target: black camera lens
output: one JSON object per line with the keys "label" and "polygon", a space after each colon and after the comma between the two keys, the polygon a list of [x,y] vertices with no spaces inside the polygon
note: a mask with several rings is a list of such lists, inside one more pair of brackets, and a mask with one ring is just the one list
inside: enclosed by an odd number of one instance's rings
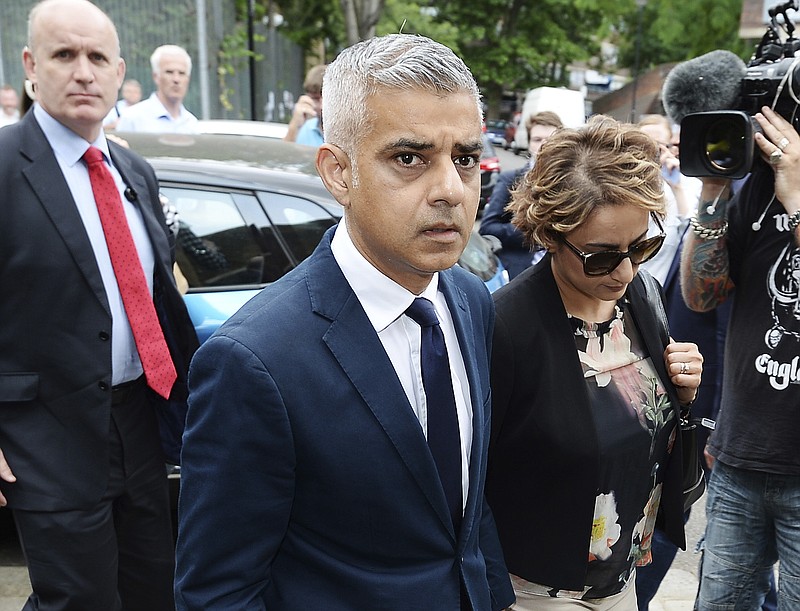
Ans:
{"label": "black camera lens", "polygon": [[706,157],[712,168],[726,174],[738,171],[746,162],[748,158],[746,144],[745,125],[742,121],[723,116],[708,125],[704,140],[704,144]]}
{"label": "black camera lens", "polygon": [[752,166],[755,147],[753,137],[755,119],[741,111],[710,111],[687,114],[681,122],[681,138],[680,149],[681,171],[685,176],[723,176],[733,179],[741,178],[748,174]]}

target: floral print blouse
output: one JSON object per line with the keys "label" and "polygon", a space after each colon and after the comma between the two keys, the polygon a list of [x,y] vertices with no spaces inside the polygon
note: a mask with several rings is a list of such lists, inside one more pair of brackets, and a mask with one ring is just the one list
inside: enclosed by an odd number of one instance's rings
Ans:
{"label": "floral print blouse", "polygon": [[614,319],[601,323],[587,323],[577,318],[570,317],[590,399],[593,422],[597,435],[601,462],[591,539],[587,542],[588,568],[584,590],[576,592],[550,589],[546,585],[528,584],[528,591],[548,596],[588,599],[604,598],[620,592],[631,582],[635,567],[647,565],[651,559],[651,540],[660,501],[664,468],[674,443],[676,426],[672,405],[632,319],[621,300],[616,307]]}

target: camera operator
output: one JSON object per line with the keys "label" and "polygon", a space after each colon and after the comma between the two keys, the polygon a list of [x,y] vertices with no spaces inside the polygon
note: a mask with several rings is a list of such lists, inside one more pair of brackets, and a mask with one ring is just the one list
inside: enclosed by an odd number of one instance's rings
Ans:
{"label": "camera operator", "polygon": [[727,337],[721,406],[716,428],[706,447],[706,458],[713,470],[708,489],[706,539],[697,609],[759,609],[768,589],[772,565],[779,560],[779,603],[783,609],[800,608],[800,528],[800,447],[796,439],[800,424],[800,238],[800,136],[786,119],[764,106],[754,117],[763,132],[754,136],[761,158],[754,163],[750,178],[732,200],[728,201],[730,178],[703,178],[702,201],[686,238],[682,263],[682,291],[688,306],[697,311],[711,311],[737,290]]}

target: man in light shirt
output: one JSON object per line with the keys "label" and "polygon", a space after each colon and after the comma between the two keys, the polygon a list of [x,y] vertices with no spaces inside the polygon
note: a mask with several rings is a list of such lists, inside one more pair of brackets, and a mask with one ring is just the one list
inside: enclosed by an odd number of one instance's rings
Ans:
{"label": "man in light shirt", "polygon": [[15,123],[20,119],[19,104],[19,97],[16,90],[10,85],[3,85],[0,89],[0,127]]}
{"label": "man in light shirt", "polygon": [[174,45],[164,45],[157,48],[153,53],[150,60],[156,91],[147,99],[124,110],[116,127],[117,131],[167,133],[197,133],[197,118],[184,107],[183,101],[187,93],[190,82],[192,66],[191,58],[184,48]]}

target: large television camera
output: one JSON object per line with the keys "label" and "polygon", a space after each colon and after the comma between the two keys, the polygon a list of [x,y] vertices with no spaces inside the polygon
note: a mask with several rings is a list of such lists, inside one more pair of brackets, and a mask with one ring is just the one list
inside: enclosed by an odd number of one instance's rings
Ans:
{"label": "large television camera", "polygon": [[[760,150],[755,144],[753,136],[761,128],[753,117],[764,106],[769,106],[800,131],[800,40],[793,37],[794,27],[786,12],[800,10],[800,0],[792,0],[768,9],[771,21],[763,38],[757,46],[734,95],[734,103],[726,108],[732,109],[687,113],[680,122],[681,128],[680,156],[682,173],[688,176],[720,176],[736,179],[746,176],[751,170],[754,159]],[[708,74],[704,77],[713,82],[723,77],[717,74]],[[782,43],[779,32],[782,28],[788,37]],[[665,83],[665,99],[669,83]]]}

